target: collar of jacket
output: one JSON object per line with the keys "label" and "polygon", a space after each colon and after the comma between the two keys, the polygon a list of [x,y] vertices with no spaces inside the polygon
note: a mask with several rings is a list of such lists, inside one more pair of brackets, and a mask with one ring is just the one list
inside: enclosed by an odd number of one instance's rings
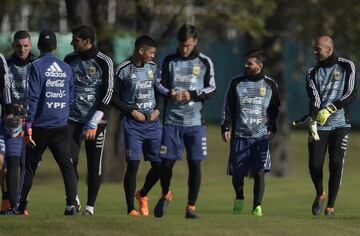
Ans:
{"label": "collar of jacket", "polygon": [[247,75],[245,74],[244,78],[245,76],[245,78],[250,80],[253,81],[258,81],[264,78],[264,76],[263,72],[261,72],[255,75]]}
{"label": "collar of jacket", "polygon": [[14,53],[11,55],[11,59],[16,66],[24,66],[34,61],[35,59],[35,58],[34,54],[30,53],[29,52],[29,56],[24,60],[20,58]]}
{"label": "collar of jacket", "polygon": [[95,57],[98,52],[98,49],[94,46],[91,47],[91,48],[81,53],[78,54],[82,57],[84,57],[88,58]]}
{"label": "collar of jacket", "polygon": [[177,55],[181,58],[185,59],[186,60],[190,60],[194,59],[199,56],[200,53],[199,52],[197,49],[198,48],[194,48],[191,53],[188,57],[185,57],[181,56],[180,51],[181,50],[177,49]]}
{"label": "collar of jacket", "polygon": [[50,57],[55,57],[54,52],[46,52],[42,54],[37,58]]}
{"label": "collar of jacket", "polygon": [[338,58],[335,54],[334,52],[333,54],[326,59],[322,61],[318,62],[319,67],[330,67],[334,66],[337,62]]}

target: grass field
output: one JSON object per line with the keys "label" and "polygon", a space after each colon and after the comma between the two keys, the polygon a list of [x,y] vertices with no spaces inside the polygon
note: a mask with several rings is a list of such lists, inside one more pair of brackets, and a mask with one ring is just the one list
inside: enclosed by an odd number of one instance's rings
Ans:
{"label": "grass field", "polygon": [[[336,208],[336,217],[329,219],[322,216],[314,218],[311,214],[311,206],[314,196],[314,190],[308,173],[306,144],[307,136],[304,131],[292,131],[290,137],[290,152],[291,176],[284,178],[275,178],[267,175],[263,207],[264,216],[260,218],[251,215],[252,195],[253,180],[246,178],[245,187],[245,214],[240,216],[231,214],[232,205],[234,196],[230,177],[225,175],[228,152],[228,147],[221,141],[218,127],[212,126],[208,128],[208,137],[209,159],[203,163],[203,173],[202,186],[197,207],[201,217],[199,220],[184,220],[184,214],[187,192],[187,170],[185,161],[176,163],[172,187],[174,198],[163,218],[157,219],[152,216],[135,218],[127,216],[122,184],[103,184],[98,197],[95,215],[90,217],[80,215],[68,217],[63,216],[64,200],[64,190],[60,173],[54,165],[54,160],[49,157],[45,157],[31,192],[31,197],[29,206],[31,217],[0,217],[0,235],[84,235],[88,236],[97,235],[198,235],[336,235],[360,235],[360,204],[359,200],[360,190],[360,162],[359,158],[360,146],[360,133],[356,132],[351,133],[348,153],[346,159],[342,186],[339,193]],[[157,184],[149,195],[151,211],[160,195],[160,188]],[[138,187],[142,184],[148,165],[143,163],[138,176]],[[85,201],[86,197],[85,177],[82,177],[79,188],[80,197]],[[80,165],[85,166],[84,158]],[[325,171],[326,180],[329,174]]]}

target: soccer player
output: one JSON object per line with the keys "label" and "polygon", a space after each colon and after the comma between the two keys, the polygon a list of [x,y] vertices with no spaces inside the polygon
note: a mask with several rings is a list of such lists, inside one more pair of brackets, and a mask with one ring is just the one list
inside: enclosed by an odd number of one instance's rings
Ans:
{"label": "soccer player", "polygon": [[356,88],[355,67],[353,62],[347,59],[335,55],[334,48],[334,42],[330,36],[324,35],[316,39],[314,46],[314,54],[317,62],[313,67],[309,68],[306,76],[308,96],[310,100],[309,107],[309,112],[313,119],[317,121],[319,140],[315,140],[309,136],[308,148],[309,152],[309,167],[311,176],[316,192],[316,196],[312,206],[312,215],[319,215],[323,209],[323,205],[326,195],[323,186],[323,167],[326,150],[328,150],[329,156],[329,169],[330,175],[328,185],[328,201],[324,212],[326,216],[333,216],[336,197],[340,186],[343,170],[343,166],[348,140],[348,136],[351,126],[349,118],[349,113],[348,106],[356,100]]}
{"label": "soccer player", "polygon": [[[87,170],[88,174],[87,182],[88,186],[87,203],[85,210],[83,212],[84,215],[93,215],[95,202],[102,180],[102,167],[103,161],[102,157],[106,131],[106,115],[113,93],[113,63],[111,59],[99,51],[94,44],[95,40],[95,32],[91,27],[83,25],[77,28],[73,32],[73,37],[71,43],[74,49],[74,52],[66,56],[64,60],[70,65],[73,71],[76,96],[70,112],[69,124],[71,135],[71,149],[73,164],[76,170],[77,179],[79,179],[77,168],[79,157],[80,147],[84,139],[85,143],[87,162]],[[78,205],[78,210],[80,210],[80,202],[77,197]]]}
{"label": "soccer player", "polygon": [[27,204],[27,197],[32,185],[33,179],[43,153],[48,146],[61,170],[64,181],[66,193],[66,207],[64,213],[66,215],[72,215],[76,214],[76,206],[77,185],[75,171],[71,158],[70,151],[70,135],[67,123],[69,115],[70,106],[74,96],[72,71],[70,66],[55,57],[53,53],[56,49],[57,45],[56,35],[51,30],[44,30],[40,33],[37,45],[42,56],[31,64],[29,71],[28,85],[29,101],[26,119],[26,141],[28,145],[26,149],[25,171],[18,198],[15,207],[2,213],[6,215],[18,215],[23,214]]}
{"label": "soccer player", "polygon": [[35,60],[35,56],[30,52],[32,45],[29,33],[24,30],[19,30],[14,35],[12,44],[14,53],[10,56],[6,58],[9,69],[12,75],[10,79],[12,102],[15,108],[14,120],[18,124],[15,128],[5,127],[6,157],[7,174],[6,175],[6,184],[9,196],[11,207],[14,207],[18,186],[18,172],[21,160],[23,149],[23,122],[25,118],[27,103],[28,105],[27,77],[31,63]]}
{"label": "soccer player", "polygon": [[278,116],[280,103],[278,92],[277,83],[262,72],[265,56],[261,50],[251,50],[245,54],[245,74],[234,77],[230,82],[225,96],[221,122],[222,138],[226,143],[230,143],[230,150],[227,173],[232,176],[232,183],[236,194],[233,211],[237,214],[242,214],[244,203],[244,195],[243,191],[244,183],[244,178],[251,168],[254,175],[254,186],[253,191],[254,195],[252,213],[257,216],[262,216],[261,204],[265,187],[265,172],[270,171],[271,164],[269,150],[269,140],[276,132],[276,120]]}
{"label": "soccer player", "polygon": [[170,190],[170,183],[172,176],[172,170],[174,165],[177,160],[181,160],[183,145],[186,147],[189,172],[188,183],[189,191],[185,217],[190,219],[199,218],[195,208],[200,187],[201,179],[201,161],[207,158],[206,133],[205,121],[203,115],[203,109],[204,101],[208,99],[214,94],[216,89],[213,65],[211,59],[198,51],[196,47],[198,42],[197,31],[193,25],[185,24],[178,30],[178,37],[179,45],[176,53],[169,55],[164,59],[162,67],[161,87],[160,92],[165,95],[164,110],[164,119],[163,132],[160,153],[162,160],[162,169],[161,178],[162,196],[159,200],[155,208],[154,213],[156,217],[162,217],[165,212],[167,206],[172,198],[172,194]]}
{"label": "soccer player", "polygon": [[[0,52],[0,103],[2,110],[4,107],[10,117],[5,121],[10,121],[13,114],[13,107],[11,104],[10,81],[10,77],[11,75],[7,65],[7,63],[3,55]],[[11,207],[5,181],[6,176],[5,157],[5,139],[3,129],[3,122],[0,118],[0,185],[2,194],[2,198],[1,211],[5,211]],[[1,111],[0,114],[2,115],[4,111]]]}
{"label": "soccer player", "polygon": [[150,36],[139,36],[135,42],[135,49],[132,57],[118,66],[116,73],[117,96],[113,98],[113,105],[125,115],[123,122],[127,168],[124,180],[124,188],[126,197],[127,209],[128,214],[132,216],[136,216],[140,213],[134,209],[134,200],[136,185],[136,177],[142,154],[143,153],[145,161],[150,161],[151,167],[146,176],[145,182],[142,188],[136,192],[136,198],[139,202],[141,215],[148,216],[149,214],[147,194],[160,178],[161,162],[159,155],[161,139],[161,130],[162,126],[158,117],[160,113],[159,109],[161,98],[155,91],[157,70],[157,66],[153,61],[156,50],[156,43]]}

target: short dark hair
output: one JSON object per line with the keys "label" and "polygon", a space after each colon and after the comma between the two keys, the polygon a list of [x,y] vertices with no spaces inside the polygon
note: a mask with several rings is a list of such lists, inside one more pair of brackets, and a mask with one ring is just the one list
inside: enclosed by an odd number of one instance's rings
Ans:
{"label": "short dark hair", "polygon": [[185,24],[181,26],[178,32],[178,38],[179,42],[184,42],[188,39],[192,37],[195,39],[197,38],[197,31],[195,27],[195,26],[189,24]]}
{"label": "short dark hair", "polygon": [[92,27],[91,27],[87,25],[83,25],[74,29],[72,32],[73,35],[82,39],[82,40],[89,39],[92,44],[94,44],[95,40],[95,33]]}
{"label": "short dark hair", "polygon": [[252,49],[254,50],[249,50],[249,51],[245,53],[244,57],[247,58],[256,58],[256,60],[260,63],[264,63],[266,59],[264,52],[260,49]]}
{"label": "short dark hair", "polygon": [[138,37],[135,42],[135,49],[138,49],[145,46],[151,47],[155,47],[156,49],[157,45],[157,44],[155,40],[149,36],[145,35],[141,35],[143,36]]}
{"label": "short dark hair", "polygon": [[29,35],[28,31],[24,30],[20,30],[16,32],[13,37],[13,42],[17,40],[22,39],[29,38],[30,40],[30,33]]}

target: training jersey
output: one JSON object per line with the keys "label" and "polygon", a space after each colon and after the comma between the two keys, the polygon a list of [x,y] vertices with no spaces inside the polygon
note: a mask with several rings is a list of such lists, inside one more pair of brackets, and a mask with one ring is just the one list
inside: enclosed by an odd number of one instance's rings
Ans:
{"label": "training jersey", "polygon": [[[23,112],[26,111],[28,96],[27,88],[29,87],[27,82],[29,70],[31,63],[35,60],[35,56],[30,53],[27,59],[24,60],[19,58],[15,53],[11,55],[6,58],[9,69],[11,73],[10,80],[12,101],[14,105],[23,107]],[[17,114],[23,116],[26,114]]]}
{"label": "training jersey", "polygon": [[72,71],[69,65],[55,57],[54,53],[45,53],[32,63],[29,70],[28,86],[29,102],[26,120],[27,123],[31,123],[33,127],[51,128],[66,126],[69,116],[70,106],[74,97],[74,88]]}
{"label": "training jersey", "polygon": [[222,132],[231,131],[233,137],[244,138],[258,138],[268,134],[269,131],[276,134],[276,120],[278,116],[280,103],[277,84],[274,80],[263,74],[261,73],[253,76],[240,75],[233,78],[229,84],[226,92],[222,112],[222,119],[221,124]]}
{"label": "training jersey", "polygon": [[136,110],[142,113],[146,116],[150,116],[154,109],[159,109],[157,102],[157,98],[155,90],[155,87],[158,82],[156,77],[158,72],[157,71],[157,66],[154,62],[146,63],[141,66],[136,66],[130,59],[125,61],[118,66],[116,70],[115,76],[116,86],[116,95],[113,99],[113,105],[126,115],[130,115],[133,110]]}
{"label": "training jersey", "polygon": [[311,116],[315,119],[317,112],[332,103],[337,108],[336,112],[330,115],[324,126],[317,125],[318,130],[331,130],[342,127],[351,127],[349,113],[348,105],[356,100],[356,88],[355,67],[353,62],[347,59],[341,57],[334,56],[334,54],[324,61],[318,63],[313,67],[309,68],[306,77],[308,95],[310,99],[309,110]]}
{"label": "training jersey", "polygon": [[[214,70],[213,64],[210,58],[194,49],[190,55],[186,58],[182,57],[178,51],[174,54],[168,55],[163,62],[159,92],[165,95],[166,97],[164,104],[164,123],[166,124],[182,126],[199,126],[204,124],[203,108],[203,104],[205,100],[210,98],[215,92],[216,88]],[[175,89],[176,91],[187,90],[190,92],[190,102],[177,102],[169,97],[170,89]]]}
{"label": "training jersey", "polygon": [[6,61],[5,57],[0,52],[0,114],[4,113],[2,111],[5,106],[5,111],[9,114],[13,114],[14,110],[13,106],[12,105],[11,93],[10,86],[11,88],[10,80],[11,74]]}
{"label": "training jersey", "polygon": [[70,120],[81,123],[87,123],[98,109],[104,113],[103,119],[105,119],[113,93],[113,62],[109,57],[97,50],[95,46],[82,53],[72,53],[66,56],[64,60],[66,62],[71,66],[74,76],[75,92],[76,96],[70,112]]}

